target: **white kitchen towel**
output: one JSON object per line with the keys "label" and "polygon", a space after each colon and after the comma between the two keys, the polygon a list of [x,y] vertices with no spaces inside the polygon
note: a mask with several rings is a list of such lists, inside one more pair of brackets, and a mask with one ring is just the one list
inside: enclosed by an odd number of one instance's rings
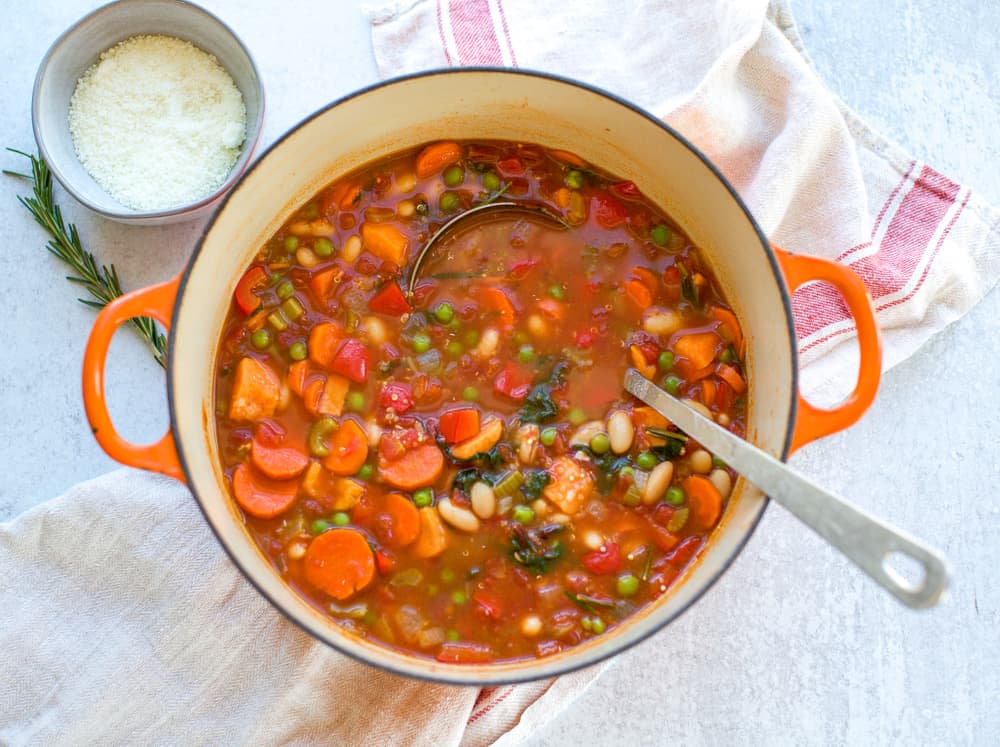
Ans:
{"label": "white kitchen towel", "polygon": [[[478,691],[409,681],[371,669],[319,645],[279,615],[244,580],[218,546],[183,485],[124,469],[80,486],[0,527],[0,742],[14,744],[460,744],[519,744],[567,705],[600,674],[600,667],[544,682]],[[515,65],[559,73],[607,88],[666,118],[724,170],[773,241],[791,250],[838,259],[854,267],[872,292],[886,336],[886,366],[896,363],[976,303],[1000,275],[1000,214],[970,192],[872,133],[824,87],[805,57],[784,3],[759,0],[659,0],[626,4],[616,0],[583,0],[553,5],[524,0],[422,0],[374,10],[372,35],[377,62],[383,77],[446,65]],[[853,328],[840,301],[819,284],[797,293],[795,306],[807,389],[822,399],[848,389],[854,377]]]}

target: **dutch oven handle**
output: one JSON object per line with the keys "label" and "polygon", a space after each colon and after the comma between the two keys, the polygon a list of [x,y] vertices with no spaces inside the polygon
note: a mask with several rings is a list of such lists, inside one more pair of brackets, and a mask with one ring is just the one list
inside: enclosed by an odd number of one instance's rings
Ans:
{"label": "dutch oven handle", "polygon": [[104,367],[112,337],[120,325],[135,317],[152,317],[168,328],[180,281],[179,276],[169,281],[125,294],[106,305],[97,316],[84,352],[82,383],[84,406],[94,437],[107,454],[117,461],[129,466],[162,473],[184,482],[184,476],[171,429],[158,441],[147,445],[137,445],[125,440],[115,430],[107,408],[104,386]]}
{"label": "dutch oven handle", "polygon": [[791,446],[793,452],[810,442],[844,429],[856,423],[873,402],[880,381],[882,352],[880,331],[871,299],[861,279],[849,268],[842,264],[826,259],[790,253],[772,245],[790,292],[811,281],[825,281],[836,287],[843,297],[854,320],[860,352],[859,370],[856,386],[849,396],[835,408],[826,409],[813,406],[799,392],[798,397],[798,411]]}

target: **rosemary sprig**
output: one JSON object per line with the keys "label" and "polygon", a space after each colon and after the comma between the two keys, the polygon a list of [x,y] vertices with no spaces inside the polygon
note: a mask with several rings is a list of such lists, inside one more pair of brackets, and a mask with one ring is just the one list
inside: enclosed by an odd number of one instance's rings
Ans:
{"label": "rosemary sprig", "polygon": [[[73,270],[73,274],[67,276],[66,280],[83,287],[92,298],[79,298],[79,302],[96,309],[100,309],[123,293],[117,271],[113,264],[99,267],[93,255],[83,248],[76,226],[64,222],[61,211],[54,198],[52,175],[42,156],[34,156],[12,148],[6,150],[28,158],[32,166],[31,175],[4,169],[4,174],[30,180],[33,188],[33,197],[18,196],[18,200],[29,212],[51,238],[45,247]],[[165,366],[166,346],[166,336],[159,331],[153,319],[145,317],[137,317],[130,320],[133,326],[145,340],[160,367]]]}

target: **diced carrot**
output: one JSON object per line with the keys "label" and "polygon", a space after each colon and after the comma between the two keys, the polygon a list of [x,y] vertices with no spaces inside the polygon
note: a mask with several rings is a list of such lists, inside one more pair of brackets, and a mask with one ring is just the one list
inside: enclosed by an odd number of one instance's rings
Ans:
{"label": "diced carrot", "polygon": [[407,451],[395,461],[388,461],[380,451],[378,462],[378,469],[383,481],[400,490],[409,491],[432,485],[440,476],[444,466],[444,457],[440,448],[432,443],[425,443]]}
{"label": "diced carrot", "polygon": [[629,351],[632,364],[645,378],[652,380],[656,373],[656,366],[647,361],[646,357],[640,346],[634,344],[630,346]]}
{"label": "diced carrot", "polygon": [[380,515],[387,517],[386,521],[378,523],[380,538],[388,545],[395,547],[404,547],[416,541],[421,532],[421,520],[419,511],[410,498],[398,493],[390,493],[385,498]]}
{"label": "diced carrot", "polygon": [[342,181],[326,192],[321,199],[320,204],[321,213],[328,214],[338,207],[341,210],[348,210],[355,206],[355,202],[360,194],[361,190],[361,183],[352,181]]}
{"label": "diced carrot", "polygon": [[339,267],[333,267],[317,273],[310,278],[309,285],[316,297],[321,300],[328,297],[336,279],[344,275],[344,271]]}
{"label": "diced carrot", "polygon": [[393,263],[399,267],[404,265],[409,244],[409,238],[391,223],[374,223],[366,221],[361,226],[361,234],[364,248],[379,258]]}
{"label": "diced carrot", "polygon": [[672,342],[675,355],[685,358],[693,369],[702,369],[711,364],[715,358],[721,343],[721,338],[714,332],[705,332],[682,335]]}
{"label": "diced carrot", "polygon": [[705,530],[713,528],[718,521],[722,511],[722,497],[718,490],[708,478],[696,475],[692,475],[682,480],[682,487],[687,498],[690,511],[690,520],[694,527]]}
{"label": "diced carrot", "polygon": [[323,459],[323,465],[331,472],[338,475],[352,475],[357,473],[367,460],[368,452],[368,443],[367,434],[365,430],[355,418],[351,417],[343,420],[338,428],[328,439],[330,454]]}
{"label": "diced carrot", "polygon": [[499,441],[504,429],[504,422],[498,418],[491,418],[484,423],[477,434],[455,445],[451,450],[452,457],[458,460],[467,460],[480,453],[488,452]]}
{"label": "diced carrot", "polygon": [[710,408],[714,403],[716,394],[716,382],[710,379],[706,379],[701,382],[700,391],[701,402]]}
{"label": "diced carrot", "polygon": [[254,466],[262,473],[271,478],[279,480],[288,480],[296,478],[305,470],[309,463],[309,457],[298,449],[291,447],[270,447],[263,443],[257,433],[251,443],[251,456]]}
{"label": "diced carrot", "polygon": [[626,282],[625,288],[626,294],[636,305],[639,309],[644,311],[652,305],[653,297],[651,292],[642,281],[633,279]]}
{"label": "diced carrot", "polygon": [[459,161],[461,157],[461,147],[455,142],[438,142],[427,146],[416,156],[415,169],[418,178],[424,179],[439,173],[449,166]]}
{"label": "diced carrot", "polygon": [[636,266],[631,269],[632,276],[643,283],[654,296],[659,286],[659,280],[656,274],[648,268],[643,266]]}
{"label": "diced carrot", "polygon": [[305,394],[306,386],[312,379],[325,378],[325,375],[308,360],[293,362],[289,367],[286,379],[291,390],[302,398]]}
{"label": "diced carrot", "polygon": [[354,529],[330,529],[314,538],[307,549],[304,559],[305,578],[310,584],[334,598],[340,600],[346,599],[369,585],[373,579],[375,571],[375,561],[373,553],[364,535]]}
{"label": "diced carrot", "polygon": [[570,193],[569,189],[565,187],[561,187],[552,194],[552,200],[559,208],[565,208],[569,205]]}
{"label": "diced carrot", "polygon": [[737,395],[741,394],[746,388],[746,384],[743,378],[739,372],[735,367],[728,364],[720,364],[716,370],[716,374],[727,383]]}
{"label": "diced carrot", "polygon": [[446,548],[446,536],[445,529],[436,508],[432,507],[419,508],[420,529],[418,538],[412,550],[414,555],[419,558],[429,558],[439,556]]}
{"label": "diced carrot", "polygon": [[339,324],[331,322],[323,322],[312,328],[309,335],[308,346],[309,358],[316,363],[328,368],[336,356],[338,346],[343,337],[343,331]]}
{"label": "diced carrot", "polygon": [[366,489],[364,483],[348,478],[334,476],[318,462],[311,461],[301,480],[300,487],[305,494],[316,500],[326,509],[334,511],[346,511],[355,507],[363,496]]}
{"label": "diced carrot", "polygon": [[247,463],[241,463],[236,468],[232,477],[233,494],[237,502],[244,511],[253,516],[265,519],[274,518],[289,509],[294,502],[297,494],[298,484],[296,480],[273,480],[263,475],[255,473]]}
{"label": "diced carrot", "polygon": [[313,416],[324,415],[338,416],[342,413],[344,404],[350,383],[345,377],[335,374],[330,374],[323,378],[313,378],[307,383],[303,396],[303,404]]}
{"label": "diced carrot", "polygon": [[648,526],[653,535],[653,540],[659,549],[665,552],[669,551],[676,547],[680,539],[678,536],[668,531],[666,528],[651,522]]}
{"label": "diced carrot", "polygon": [[647,406],[640,406],[633,409],[632,419],[637,431],[642,434],[650,446],[657,446],[665,444],[665,439],[653,436],[647,433],[646,428],[668,429],[670,425],[669,420],[652,408]]}
{"label": "diced carrot", "polygon": [[495,313],[503,327],[511,327],[515,324],[516,312],[514,306],[507,294],[501,289],[493,286],[479,285],[472,288],[472,294],[482,311]]}
{"label": "diced carrot", "polygon": [[229,418],[236,421],[253,422],[274,414],[280,399],[280,382],[276,373],[265,363],[247,356],[242,358],[238,363],[235,371],[228,414]]}
{"label": "diced carrot", "polygon": [[568,164],[577,168],[586,168],[587,165],[585,161],[574,153],[562,150],[554,149],[549,151],[549,154],[555,159]]}
{"label": "diced carrot", "polygon": [[492,661],[494,657],[493,651],[488,645],[469,641],[451,642],[446,641],[441,647],[436,657],[438,661],[449,663],[479,663]]}
{"label": "diced carrot", "polygon": [[719,306],[712,306],[708,311],[709,316],[715,319],[719,322],[719,331],[723,338],[732,343],[738,354],[742,357],[745,352],[743,348],[744,340],[740,324],[735,314],[729,309]]}
{"label": "diced carrot", "polygon": [[477,409],[470,407],[449,410],[441,415],[439,423],[439,429],[446,442],[450,444],[455,444],[471,438],[480,432],[480,416]]}

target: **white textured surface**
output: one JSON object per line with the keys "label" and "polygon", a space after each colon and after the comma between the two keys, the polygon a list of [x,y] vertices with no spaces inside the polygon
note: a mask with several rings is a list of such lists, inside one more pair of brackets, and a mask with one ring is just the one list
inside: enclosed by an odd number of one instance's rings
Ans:
{"label": "white textured surface", "polygon": [[[956,572],[950,600],[937,610],[917,614],[901,609],[779,509],[771,509],[745,553],[702,601],[667,630],[625,655],[571,708],[537,735],[538,744],[592,743],[783,744],[990,744],[1000,732],[1000,594],[995,572],[1000,556],[1000,427],[996,420],[1000,373],[1000,293],[995,289],[974,311],[887,375],[875,406],[858,427],[805,449],[793,463],[821,483],[943,547]],[[948,175],[973,186],[994,203],[1000,203],[1000,149],[995,132],[1000,116],[1000,49],[994,35],[995,5],[968,0],[945,5],[929,1],[796,0],[794,8],[816,66],[840,96],[883,132]],[[76,302],[60,265],[43,251],[44,238],[13,198],[22,185],[7,177],[0,178],[0,268],[8,294],[2,318],[0,457],[6,476],[0,487],[0,521],[114,466],[91,439],[79,399],[79,364],[93,314]],[[365,18],[353,3],[301,2],[282,19],[267,1],[214,0],[203,4],[235,28],[264,66],[268,105],[265,144],[316,107],[375,78]],[[6,79],[0,94],[0,144],[31,151],[30,94],[35,67],[52,39],[97,2],[67,0],[57,3],[33,3],[0,26],[0,59]],[[63,197],[66,212],[101,261],[115,263],[130,288],[165,279],[181,268],[201,225],[132,229],[96,219]],[[108,383],[113,414],[125,436],[152,441],[167,425],[161,374],[131,332],[112,345]],[[0,160],[5,168],[22,168],[21,158],[5,153]]]}

